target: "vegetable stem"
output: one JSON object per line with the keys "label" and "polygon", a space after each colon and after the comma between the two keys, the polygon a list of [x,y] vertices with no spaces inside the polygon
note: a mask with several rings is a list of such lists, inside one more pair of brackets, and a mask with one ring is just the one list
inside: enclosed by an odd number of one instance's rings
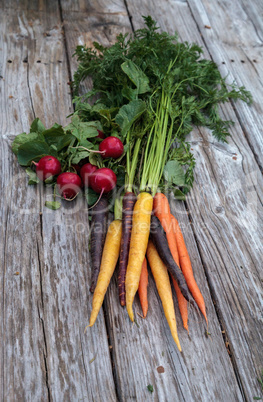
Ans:
{"label": "vegetable stem", "polygon": [[141,138],[138,138],[136,141],[133,152],[133,156],[131,165],[129,165],[129,171],[128,168],[128,164],[127,166],[128,180],[128,184],[126,190],[126,191],[130,192],[134,191],[133,190],[134,179],[137,167],[138,159],[141,143]]}

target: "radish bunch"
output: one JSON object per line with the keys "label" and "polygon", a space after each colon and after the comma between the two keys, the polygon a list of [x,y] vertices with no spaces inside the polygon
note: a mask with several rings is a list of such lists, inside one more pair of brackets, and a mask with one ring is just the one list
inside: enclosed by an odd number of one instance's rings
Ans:
{"label": "radish bunch", "polygon": [[[117,181],[117,177],[113,170],[107,167],[101,167],[99,168],[95,165],[88,162],[81,167],[77,164],[73,164],[71,165],[75,172],[69,171],[61,172],[61,163],[57,158],[51,155],[43,156],[38,162],[32,162],[36,168],[36,174],[39,180],[44,181],[58,175],[56,182],[57,188],[60,195],[67,200],[73,200],[84,185],[85,188],[90,188],[95,192],[101,196],[110,192],[115,188]],[[123,154],[124,150],[123,144],[119,138],[115,137],[106,137],[102,131],[98,130],[98,135],[97,137],[103,140],[99,146],[99,151],[94,151],[94,153],[99,153],[103,159],[108,158],[118,159]]]}

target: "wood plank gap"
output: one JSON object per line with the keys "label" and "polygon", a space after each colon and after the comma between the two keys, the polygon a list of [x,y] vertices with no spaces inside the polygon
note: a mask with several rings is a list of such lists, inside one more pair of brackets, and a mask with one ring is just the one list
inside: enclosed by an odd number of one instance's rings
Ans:
{"label": "wood plank gap", "polygon": [[120,388],[117,374],[115,361],[116,359],[114,358],[112,345],[114,344],[114,340],[111,337],[110,324],[106,307],[105,306],[105,302],[104,300],[102,307],[107,336],[109,350],[110,354],[112,369],[114,385],[115,385],[115,390],[117,398],[117,402],[122,402],[121,394],[121,390]]}
{"label": "wood plank gap", "polygon": [[[4,233],[3,234],[5,237],[4,245],[3,262],[3,285],[2,300],[3,300],[2,304],[3,308],[2,327],[2,334],[4,335],[5,332],[3,326],[4,326],[5,318],[5,284],[6,264],[6,258],[7,242],[7,238],[8,228],[7,230],[8,225],[9,211],[9,207],[7,207],[6,220],[5,224],[5,228],[3,228]],[[5,371],[5,366],[4,349],[3,347],[1,359],[1,364],[2,368],[1,375],[3,383],[2,386],[2,400],[4,400],[4,381],[5,375],[4,377]],[[6,339],[2,339],[3,344],[5,340]]]}
{"label": "wood plank gap", "polygon": [[[40,246],[43,251],[43,223],[42,210],[39,214],[39,223],[40,239],[37,239],[36,246],[37,244],[37,253],[39,273],[40,291],[41,303],[42,315],[39,308],[39,303],[37,306],[38,315],[40,320],[43,334],[44,347],[43,350],[43,356],[45,371],[45,379],[47,391],[48,401],[51,402],[51,393],[49,383],[48,363],[47,360],[47,350],[48,352],[44,319],[43,316],[44,309],[44,305],[42,273],[42,268],[41,270],[42,265],[43,257],[41,259],[40,252]],[[43,188],[40,188],[39,194],[40,204],[41,206],[41,201],[43,197]],[[32,108],[35,119],[36,118],[35,113],[33,106],[33,101],[32,104]],[[29,72],[29,63],[27,66],[27,72]],[[31,98],[30,86],[29,86],[30,100]]]}
{"label": "wood plank gap", "polygon": [[133,18],[129,10],[128,3],[127,5],[127,0],[124,0],[124,4],[127,11],[127,12],[131,26],[133,33],[135,30],[132,19]]}
{"label": "wood plank gap", "polygon": [[[192,231],[198,251],[202,265],[204,269],[203,270],[205,275],[209,290],[214,306],[217,317],[221,330],[221,334],[225,345],[229,355],[230,361],[232,365],[233,369],[240,391],[244,401],[247,401],[242,383],[238,370],[238,365],[237,367],[235,356],[228,338],[227,332],[223,324],[224,320],[223,321],[223,316],[218,306],[217,297],[216,293],[213,289],[213,287],[208,275],[207,272],[206,264],[203,258],[197,237],[195,232],[194,225],[190,225],[192,226]],[[187,201],[183,201],[186,209],[189,222],[191,224],[193,221]]]}
{"label": "wood plank gap", "polygon": [[[36,117],[35,111],[34,109],[32,95],[30,86],[29,77],[29,64],[27,61],[27,82],[28,90],[30,101],[31,106],[33,115],[35,120]],[[28,55],[27,53],[26,59],[28,59]]]}
{"label": "wood plank gap", "polygon": [[[62,33],[63,38],[64,42],[66,58],[67,67],[69,79],[70,89],[71,97],[73,101],[73,94],[71,84],[71,82],[73,78],[70,65],[69,54],[69,48],[67,42],[65,30],[64,25],[63,11],[61,3],[61,0],[58,0],[58,5],[60,21],[61,21]],[[73,105],[73,109],[75,110],[74,103]]]}
{"label": "wood plank gap", "polygon": [[[260,169],[260,170],[263,175],[263,167],[260,162],[249,139],[247,135],[246,129],[242,123],[242,122],[232,99],[230,99],[230,102],[233,108],[234,112],[241,127],[245,138],[253,154],[255,160]],[[186,0],[189,10],[194,21],[196,25],[198,31],[203,41],[207,51],[212,61],[214,61],[213,57],[206,42],[205,38],[202,34],[202,32],[200,28],[193,12],[190,4],[188,0]]]}
{"label": "wood plank gap", "polygon": [[[47,361],[47,347],[46,334],[44,321],[43,317],[42,317],[39,309],[39,305],[37,306],[39,318],[41,323],[43,334],[44,347],[43,351],[43,355],[45,370],[45,375],[47,391],[48,401],[51,401],[51,396],[49,382],[48,366]],[[41,262],[42,260],[40,256],[40,246],[38,240],[37,242],[37,250],[38,264],[39,270],[40,290],[41,302],[42,306],[42,310],[44,310],[44,300],[43,296],[42,277],[42,272],[41,268],[42,264]],[[40,231],[42,247],[43,247],[43,243],[42,222],[42,216],[40,213]]]}

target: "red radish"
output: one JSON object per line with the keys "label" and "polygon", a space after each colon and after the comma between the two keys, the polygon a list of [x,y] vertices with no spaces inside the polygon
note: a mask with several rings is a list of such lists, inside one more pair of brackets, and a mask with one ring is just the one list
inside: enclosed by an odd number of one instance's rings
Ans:
{"label": "red radish", "polygon": [[39,179],[43,181],[52,176],[58,175],[61,171],[61,165],[58,159],[52,156],[48,155],[41,158],[38,163],[34,162],[32,162],[36,167],[36,173]]}
{"label": "red radish", "polygon": [[72,148],[84,149],[89,152],[101,154],[102,158],[110,158],[108,157],[115,158],[115,159],[119,157],[123,154],[124,148],[123,144],[119,138],[111,136],[112,137],[107,137],[101,142],[99,146],[99,150],[95,150],[89,149],[83,146],[73,147]]}
{"label": "red radish", "polygon": [[93,190],[101,195],[104,193],[108,193],[109,192],[115,187],[117,182],[117,178],[115,174],[111,169],[107,168],[100,168],[95,171],[90,178],[90,185]]}
{"label": "red radish", "polygon": [[82,182],[80,177],[75,173],[69,172],[65,172],[61,174],[60,174],[57,179],[57,185],[59,193],[64,197],[64,198],[69,200],[74,198],[80,190],[82,186]]}
{"label": "red radish", "polygon": [[97,166],[91,164],[91,163],[87,163],[83,165],[80,171],[80,175],[82,179],[83,183],[85,187],[90,187],[90,183],[89,183],[91,175],[97,170]]}
{"label": "red radish", "polygon": [[123,153],[124,149],[123,144],[119,138],[111,136],[106,138],[100,143],[99,147],[99,151],[100,151],[103,158],[107,158],[109,157],[116,158],[120,157]]}
{"label": "red radish", "polygon": [[105,134],[100,130],[96,130],[98,131],[98,136],[96,137],[103,139],[105,138]]}

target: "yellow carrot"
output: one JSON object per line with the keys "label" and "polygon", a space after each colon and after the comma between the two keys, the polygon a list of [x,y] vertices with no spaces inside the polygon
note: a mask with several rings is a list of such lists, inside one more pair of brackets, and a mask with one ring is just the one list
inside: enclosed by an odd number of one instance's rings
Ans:
{"label": "yellow carrot", "polygon": [[138,289],[140,277],[143,261],[145,257],[150,231],[151,215],[153,203],[153,198],[149,193],[143,192],[139,194],[139,195],[134,207],[133,213],[132,230],[131,235],[129,255],[125,282],[126,294],[126,307],[131,321],[134,321],[134,316],[132,306],[135,295]]}
{"label": "yellow carrot", "polygon": [[166,267],[159,256],[157,251],[152,242],[149,241],[147,252],[147,256],[154,278],[159,295],[162,302],[163,307],[166,319],[168,323],[174,340],[180,352],[181,352],[181,348],[178,336],[177,329],[175,314],[174,306],[171,287],[168,273]]}
{"label": "yellow carrot", "polygon": [[92,303],[92,309],[89,326],[91,327],[95,322],[98,314],[103,302],[104,298],[106,292],[117,263],[119,255],[121,242],[122,222],[119,220],[115,220],[111,222],[108,230],[103,251],[100,269],[96,287],[94,293]]}

